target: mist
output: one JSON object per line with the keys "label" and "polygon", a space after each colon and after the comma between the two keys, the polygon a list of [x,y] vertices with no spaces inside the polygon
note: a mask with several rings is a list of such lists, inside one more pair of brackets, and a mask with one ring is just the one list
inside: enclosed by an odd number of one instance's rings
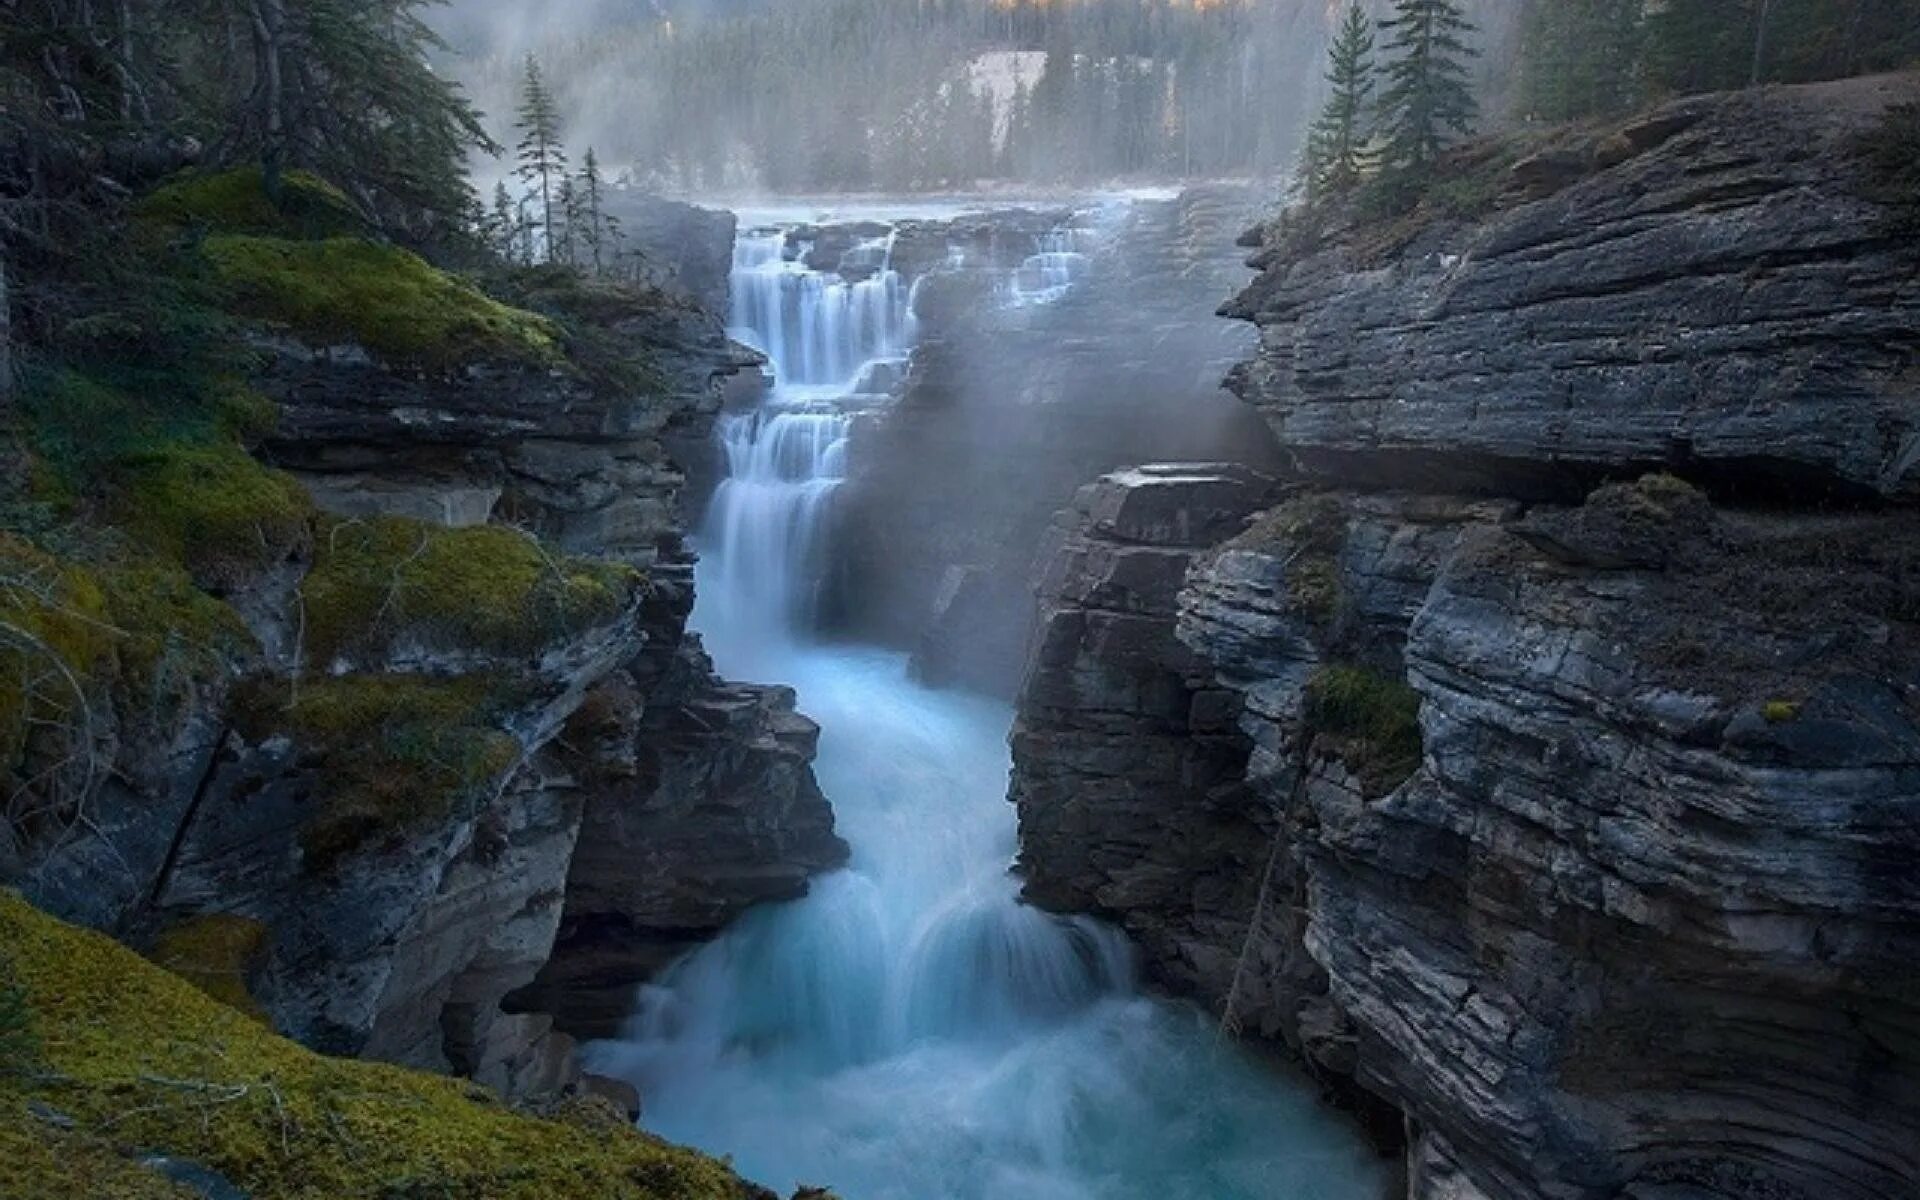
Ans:
{"label": "mist", "polygon": [[[435,18],[452,51],[448,64],[483,110],[496,139],[509,146],[528,55],[536,57],[565,114],[567,141],[577,155],[590,146],[615,175],[656,192],[685,195],[864,192],[962,192],[997,186],[1051,187],[1199,178],[1278,179],[1294,166],[1305,124],[1323,95],[1322,60],[1342,0],[809,0],[592,0],[561,6],[516,1],[456,0]],[[1480,0],[1481,37],[1490,49],[1507,37],[1517,4]],[[1504,53],[1482,55],[1483,91],[1498,93]]]}

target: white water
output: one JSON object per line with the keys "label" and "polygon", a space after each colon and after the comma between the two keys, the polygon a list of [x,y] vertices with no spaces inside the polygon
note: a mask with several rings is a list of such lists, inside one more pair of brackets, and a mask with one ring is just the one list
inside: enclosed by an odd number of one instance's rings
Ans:
{"label": "white water", "polygon": [[633,1080],[645,1097],[645,1126],[661,1135],[731,1156],[741,1173],[781,1190],[818,1183],[854,1200],[1372,1200],[1383,1188],[1379,1167],[1342,1123],[1319,1108],[1303,1087],[1271,1075],[1220,1041],[1200,1012],[1139,994],[1124,937],[1091,919],[1053,917],[1021,904],[1008,868],[1015,851],[1014,811],[1006,801],[1010,710],[996,702],[914,685],[899,655],[808,644],[805,634],[820,546],[831,534],[831,498],[844,471],[848,410],[878,401],[858,394],[859,357],[897,358],[912,334],[901,287],[884,269],[869,293],[785,265],[772,239],[744,238],[736,252],[735,318],[782,370],[795,360],[802,383],[780,382],[762,411],[723,428],[731,476],[716,494],[705,537],[697,619],[724,674],[792,683],[823,730],[817,772],[853,854],[848,868],[819,880],[805,900],[755,911],[643,991],[625,1039],[588,1048],[593,1069]]}

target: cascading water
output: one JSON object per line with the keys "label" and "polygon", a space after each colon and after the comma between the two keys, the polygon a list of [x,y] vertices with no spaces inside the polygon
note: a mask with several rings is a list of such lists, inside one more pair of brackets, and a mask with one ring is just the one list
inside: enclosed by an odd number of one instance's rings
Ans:
{"label": "cascading water", "polygon": [[625,1038],[588,1048],[593,1069],[632,1080],[644,1095],[649,1129],[733,1158],[744,1175],[783,1189],[823,1183],[852,1200],[1374,1200],[1383,1187],[1375,1160],[1301,1089],[1270,1077],[1219,1040],[1199,1012],[1138,994],[1124,937],[1092,919],[1053,917],[1021,904],[1008,867],[1016,850],[1013,811],[1005,800],[1011,711],[996,701],[928,690],[910,682],[900,655],[805,642],[814,568],[843,466],[850,412],[866,405],[863,363],[898,359],[913,336],[906,294],[885,258],[858,284],[812,272],[786,257],[783,237],[753,234],[736,246],[733,292],[737,333],[769,353],[777,383],[762,408],[722,427],[730,476],[716,493],[705,533],[696,619],[723,673],[792,682],[823,729],[816,770],[853,852],[849,868],[819,880],[803,901],[758,909],[643,991]]}

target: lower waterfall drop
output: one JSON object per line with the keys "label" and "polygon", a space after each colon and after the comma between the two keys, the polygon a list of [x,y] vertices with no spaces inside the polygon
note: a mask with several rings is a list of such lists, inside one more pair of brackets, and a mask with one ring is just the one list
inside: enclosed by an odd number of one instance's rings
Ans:
{"label": "lower waterfall drop", "polygon": [[[1021,903],[1009,866],[1016,852],[1015,812],[1007,802],[1009,706],[912,683],[901,654],[807,642],[808,619],[853,413],[875,402],[860,391],[866,362],[904,357],[913,334],[908,293],[886,260],[857,285],[803,268],[778,233],[741,237],[733,275],[735,334],[768,352],[777,382],[758,412],[731,417],[721,430],[728,469],[703,532],[697,622],[723,674],[791,683],[822,730],[816,771],[853,853],[848,868],[817,880],[805,899],[755,910],[644,989],[623,1038],[588,1047],[590,1068],[634,1082],[642,1094],[646,1129],[730,1157],[743,1176],[781,1190],[824,1185],[846,1200],[1379,1200],[1385,1174],[1354,1132],[1297,1085],[1222,1044],[1202,1012],[1140,993],[1124,936],[1092,918],[1055,917]],[[1047,261],[1045,286],[1071,286],[1064,263]]]}

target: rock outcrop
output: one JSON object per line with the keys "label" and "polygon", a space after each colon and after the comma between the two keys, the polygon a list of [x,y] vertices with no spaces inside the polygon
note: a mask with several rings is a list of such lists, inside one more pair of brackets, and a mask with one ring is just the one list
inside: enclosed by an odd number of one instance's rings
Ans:
{"label": "rock outcrop", "polygon": [[[681,293],[529,270],[497,284],[514,309],[387,247],[259,239],[234,243],[267,262],[372,254],[475,313],[461,329],[506,330],[514,353],[436,348],[404,359],[326,328],[282,320],[255,326],[253,384],[278,413],[258,452],[283,473],[264,473],[233,448],[248,489],[288,498],[283,521],[245,514],[246,567],[212,574],[222,647],[161,716],[97,739],[110,759],[64,827],[33,831],[8,870],[34,902],[142,945],[195,944],[212,929],[248,931],[234,968],[240,994],[280,1031],[313,1048],[467,1075],[514,1097],[557,1091],[577,1081],[570,1041],[545,1010],[503,1003],[547,969],[558,937],[614,911],[653,952],[595,964],[603,1009],[623,1002],[665,952],[711,933],[753,901],[803,892],[807,876],[845,855],[810,769],[814,733],[787,691],[720,681],[686,627],[693,586],[669,441],[704,437],[719,406],[721,381],[759,358],[728,341],[718,316]],[[169,639],[154,670],[183,673]],[[196,494],[227,481],[194,476]]]}
{"label": "rock outcrop", "polygon": [[1920,438],[1911,396],[1919,309],[1907,239],[1891,229],[1852,143],[1892,104],[1914,98],[1911,75],[1679,100],[1615,131],[1542,148],[1511,171],[1508,201],[1551,191],[1472,223],[1446,220],[1353,236],[1303,229],[1260,254],[1261,278],[1223,311],[1260,325],[1260,349],[1229,381],[1303,467],[1347,484],[1572,497],[1604,477],[1663,468],[1748,492],[1920,499]]}
{"label": "rock outcrop", "polygon": [[[1175,616],[1156,615],[1125,640],[1068,634],[1029,674],[1014,778],[1030,896],[1049,905],[1102,909],[1137,929],[1161,977],[1406,1115],[1409,1194],[1417,1200],[1896,1200],[1920,1177],[1920,1007],[1914,1002],[1920,915],[1920,512],[1910,502],[1920,256],[1890,237],[1848,147],[1892,101],[1920,96],[1911,76],[1691,100],[1521,162],[1497,210],[1480,220],[1330,229],[1309,249],[1296,228],[1268,231],[1261,279],[1231,310],[1262,324],[1261,350],[1234,383],[1271,421],[1294,461],[1286,499],[1189,561]],[[1177,695],[1140,709],[1126,680],[1138,645],[1153,645],[1159,683],[1197,705],[1226,688],[1247,761],[1243,777],[1164,784],[1152,801],[1202,832],[1223,789],[1244,788],[1243,827],[1221,840],[1135,832],[1154,810],[1079,744],[1054,695],[1070,680],[1078,712],[1115,714],[1102,737],[1178,761]],[[1056,554],[1047,629],[1101,629],[1101,588],[1060,589],[1061,576],[1101,577],[1084,534]],[[1066,761],[1096,776],[1073,792],[1053,785]],[[1184,878],[1192,884],[1131,891],[1126,881]],[[1180,938],[1156,935],[1187,909]],[[1191,755],[1218,737],[1195,727]],[[1141,491],[1123,474],[1102,488]]]}

